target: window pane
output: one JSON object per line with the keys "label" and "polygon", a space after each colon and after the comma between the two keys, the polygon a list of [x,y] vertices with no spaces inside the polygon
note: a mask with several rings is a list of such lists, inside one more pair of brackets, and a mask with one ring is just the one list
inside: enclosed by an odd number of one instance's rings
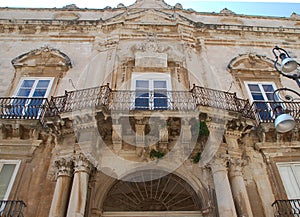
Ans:
{"label": "window pane", "polygon": [[21,86],[21,88],[27,87],[25,88],[31,88],[33,86],[34,82],[34,80],[24,80]]}
{"label": "window pane", "polygon": [[139,98],[149,98],[149,92],[141,91],[136,91],[136,97]]}
{"label": "window pane", "polygon": [[39,80],[37,86],[37,88],[42,88],[47,89],[50,82],[49,80]]}
{"label": "window pane", "polygon": [[273,93],[266,93],[267,99],[270,100],[274,100],[274,96]]}
{"label": "window pane", "polygon": [[41,97],[41,98],[45,96],[47,90],[45,89],[36,89],[33,94],[33,97]]}
{"label": "window pane", "polygon": [[3,200],[7,191],[7,189],[9,185],[11,179],[15,168],[17,166],[14,164],[4,164],[0,173],[0,199]]}
{"label": "window pane", "polygon": [[166,81],[154,81],[154,88],[157,89],[166,89],[167,87]]}
{"label": "window pane", "polygon": [[147,98],[136,98],[135,101],[135,109],[149,109],[149,99]]}
{"label": "window pane", "polygon": [[274,89],[272,85],[262,85],[263,88],[265,92],[274,92]]}
{"label": "window pane", "polygon": [[256,84],[248,84],[248,86],[251,92],[260,92],[260,89],[258,85]]}
{"label": "window pane", "polygon": [[17,94],[18,97],[28,97],[30,93],[31,89],[22,89],[24,88],[20,89],[19,90]]}
{"label": "window pane", "polygon": [[147,80],[136,80],[136,89],[149,89],[149,81]]}
{"label": "window pane", "polygon": [[252,93],[253,100],[264,100],[264,98],[262,94],[260,93]]}

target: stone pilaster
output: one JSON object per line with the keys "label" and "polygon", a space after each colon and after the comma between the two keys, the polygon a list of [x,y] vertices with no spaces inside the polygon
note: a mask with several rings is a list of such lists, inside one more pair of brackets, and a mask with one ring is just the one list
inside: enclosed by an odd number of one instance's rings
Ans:
{"label": "stone pilaster", "polygon": [[69,159],[62,158],[54,162],[57,169],[55,190],[54,193],[53,197],[49,214],[49,217],[65,217],[66,215],[68,200],[70,193],[71,184],[73,172],[73,166],[72,161],[73,160]]}
{"label": "stone pilaster", "polygon": [[234,160],[232,160],[231,163],[229,175],[233,196],[235,203],[238,215],[238,216],[249,217],[253,217],[253,215],[248,195],[243,177],[242,172],[242,164],[243,164],[242,160],[238,159]]}
{"label": "stone pilaster", "polygon": [[111,127],[113,128],[112,135],[113,150],[117,152],[118,153],[122,148],[122,125],[118,124],[115,124]]}
{"label": "stone pilaster", "polygon": [[139,146],[144,146],[145,142],[145,125],[143,124],[137,124],[135,125],[136,131],[136,145]]}
{"label": "stone pilaster", "polygon": [[221,159],[214,159],[210,165],[212,172],[214,183],[217,200],[218,206],[219,216],[222,217],[237,217],[234,203],[229,180],[228,175],[226,163],[227,163],[225,159],[219,158]]}
{"label": "stone pilaster", "polygon": [[74,164],[74,176],[71,193],[69,203],[67,215],[67,217],[82,217],[84,216],[87,197],[88,184],[90,172],[92,167],[91,163],[89,162],[83,154],[79,154],[73,157]]}
{"label": "stone pilaster", "polygon": [[191,130],[191,125],[189,124],[189,120],[183,120],[183,125],[181,127],[181,139],[182,143],[186,144],[191,142],[192,135]]}

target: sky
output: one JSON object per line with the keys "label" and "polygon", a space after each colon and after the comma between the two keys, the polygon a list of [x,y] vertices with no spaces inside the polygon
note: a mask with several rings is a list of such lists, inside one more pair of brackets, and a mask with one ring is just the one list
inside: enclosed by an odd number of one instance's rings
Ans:
{"label": "sky", "polygon": [[[166,3],[172,6],[179,2],[185,10],[191,8],[199,12],[214,12],[219,13],[222,9],[226,8],[232,11],[237,14],[252,15],[274,16],[279,17],[289,17],[294,12],[300,15],[300,0],[285,0],[287,1],[273,0],[270,1],[266,0],[233,0],[229,1],[219,0],[208,1],[202,0],[165,0]],[[126,7],[132,4],[136,1],[134,0],[111,0],[107,1],[103,0],[0,0],[0,7],[14,7],[37,8],[60,8],[70,4],[76,4],[80,8],[92,8],[101,9],[107,6],[116,7],[119,3],[123,3]]]}

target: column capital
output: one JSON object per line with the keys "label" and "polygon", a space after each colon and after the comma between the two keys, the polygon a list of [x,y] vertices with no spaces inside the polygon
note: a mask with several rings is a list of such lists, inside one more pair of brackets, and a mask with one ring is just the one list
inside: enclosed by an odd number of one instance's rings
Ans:
{"label": "column capital", "polygon": [[85,172],[89,174],[90,173],[92,168],[92,164],[89,161],[84,155],[83,153],[79,153],[79,154],[73,156],[74,168],[74,173],[79,172]]}
{"label": "column capital", "polygon": [[238,176],[242,176],[242,169],[243,167],[246,163],[246,161],[242,159],[240,159],[234,158],[230,160],[230,177]]}
{"label": "column capital", "polygon": [[73,173],[73,166],[72,159],[70,158],[59,158],[61,159],[57,159],[54,163],[57,170],[56,174],[56,178],[58,178],[60,176],[67,176],[71,177]]}
{"label": "column capital", "polygon": [[210,169],[211,167],[212,173],[220,172],[223,171],[223,172],[227,172],[228,168],[228,156],[226,155],[218,158],[214,158],[209,164]]}

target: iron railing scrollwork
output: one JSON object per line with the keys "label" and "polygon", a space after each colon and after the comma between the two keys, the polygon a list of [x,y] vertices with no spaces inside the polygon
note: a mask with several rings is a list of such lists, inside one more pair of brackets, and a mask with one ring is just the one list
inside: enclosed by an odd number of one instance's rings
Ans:
{"label": "iron railing scrollwork", "polygon": [[254,118],[254,113],[253,115],[251,105],[249,101],[250,100],[246,100],[238,98],[235,93],[231,93],[223,91],[215,90],[213,89],[196,86],[194,86],[191,91],[194,99],[197,106],[206,106],[214,108],[221,109],[229,111],[238,112],[243,116],[249,118]]}
{"label": "iron railing scrollwork", "polygon": [[[273,122],[275,118],[272,109],[275,103],[274,101],[264,102],[255,102],[251,104],[248,100],[238,98],[235,93],[225,92],[197,86],[194,86],[191,91],[169,91],[165,90],[145,91],[111,90],[108,85],[102,85],[104,86],[73,91],[66,91],[64,96],[51,97],[49,101],[44,98],[28,98],[6,97],[0,98],[0,118],[13,119],[39,119],[42,124],[45,125],[45,117],[57,117],[62,113],[90,109],[104,108],[111,111],[134,110],[163,110],[186,111],[192,111],[198,106],[205,106],[239,113],[243,117],[252,119],[256,119],[258,123]],[[285,111],[291,114],[298,122],[300,119],[300,109],[299,102],[290,101],[292,102],[280,102]]]}
{"label": "iron railing scrollwork", "polygon": [[22,209],[26,206],[24,202],[19,200],[0,200],[0,217],[23,217]]}
{"label": "iron railing scrollwork", "polygon": [[0,118],[7,119],[25,119],[40,120],[43,125],[44,125],[44,117],[49,110],[50,107],[48,99],[44,98],[31,98],[11,97],[1,97],[0,100]]}
{"label": "iron railing scrollwork", "polygon": [[192,94],[188,91],[168,91],[164,90],[148,91],[132,91],[123,90],[119,91],[112,91],[111,94],[112,94],[110,103],[109,104],[109,109],[113,111],[115,110],[119,111],[126,110],[171,110],[184,111],[195,110],[196,106],[192,97]]}
{"label": "iron railing scrollwork", "polygon": [[271,206],[275,208],[275,212],[274,216],[277,217],[300,217],[300,199],[291,199],[289,200],[276,200]]}
{"label": "iron railing scrollwork", "polygon": [[97,108],[104,105],[107,105],[110,98],[110,93],[111,91],[108,85],[103,85],[103,86],[73,91],[66,91],[64,96],[53,97],[52,101],[56,106],[57,109],[59,113],[66,112],[70,112],[83,109],[92,108]]}
{"label": "iron railing scrollwork", "polygon": [[300,102],[288,101],[281,102],[273,101],[257,101],[252,104],[253,110],[256,116],[256,119],[258,123],[272,123],[274,122],[276,117],[275,116],[273,111],[274,105],[280,103],[280,105],[284,108],[285,112],[291,114],[289,115],[293,116],[296,122],[299,122],[300,118]]}

